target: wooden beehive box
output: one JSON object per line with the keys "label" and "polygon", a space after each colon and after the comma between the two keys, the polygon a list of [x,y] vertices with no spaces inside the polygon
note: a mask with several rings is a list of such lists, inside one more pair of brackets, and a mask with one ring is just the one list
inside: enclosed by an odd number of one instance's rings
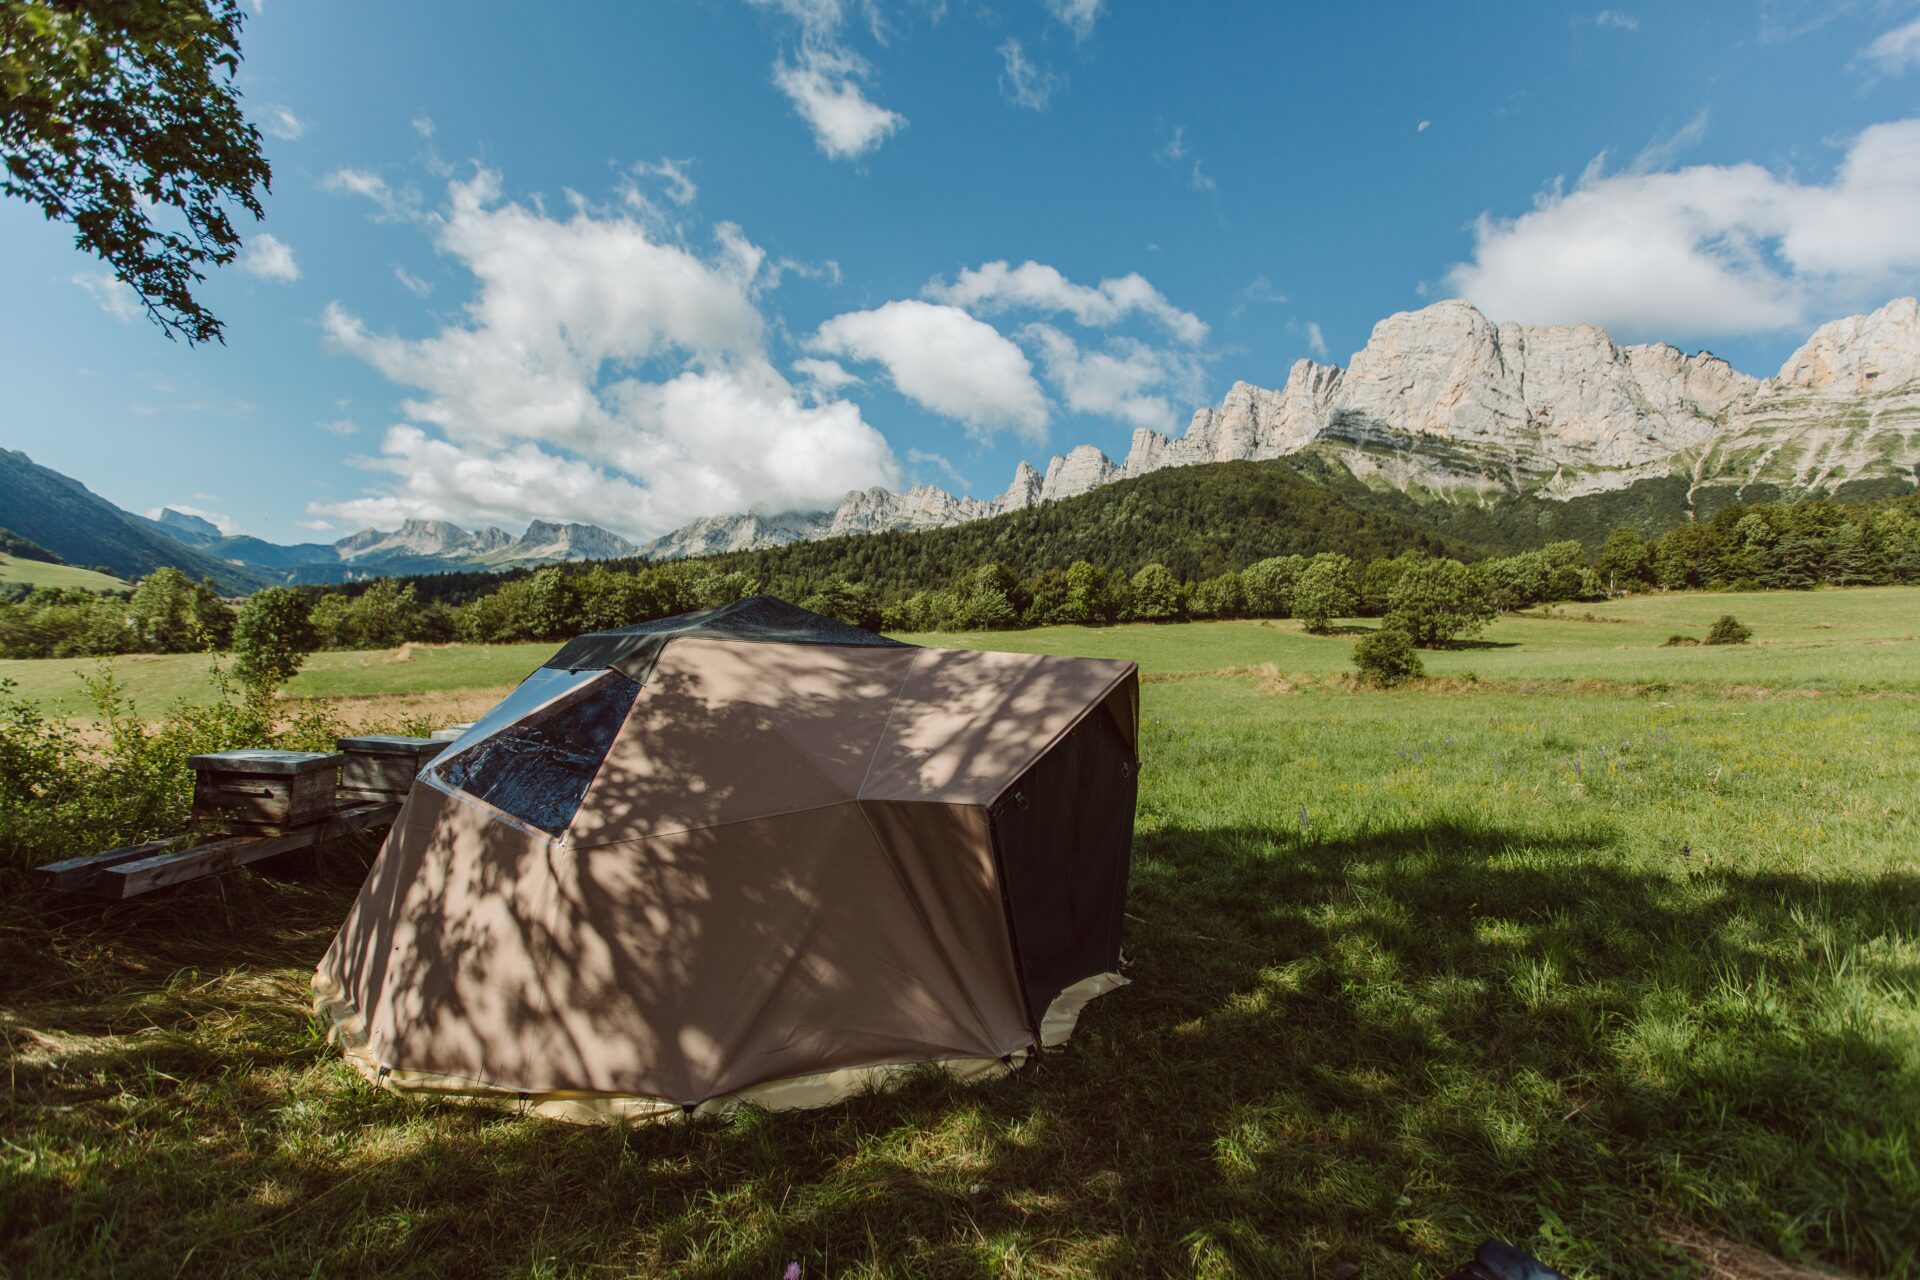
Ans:
{"label": "wooden beehive box", "polygon": [[219,821],[231,832],[276,836],[326,818],[334,812],[340,756],[330,753],[259,750],[238,750],[190,757],[188,764],[195,771],[194,818]]}
{"label": "wooden beehive box", "polygon": [[343,757],[338,794],[342,800],[350,802],[377,801],[399,803],[405,799],[419,771],[450,744],[436,739],[386,735],[369,735],[339,739],[337,745]]}

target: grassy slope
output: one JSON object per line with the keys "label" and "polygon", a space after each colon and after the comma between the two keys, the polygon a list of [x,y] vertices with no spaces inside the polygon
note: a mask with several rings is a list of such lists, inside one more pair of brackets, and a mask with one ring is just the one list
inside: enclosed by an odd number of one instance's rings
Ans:
{"label": "grassy slope", "polygon": [[83,589],[100,592],[129,590],[129,583],[95,571],[67,565],[22,558],[0,553],[0,582],[19,582],[37,586]]}
{"label": "grassy slope", "polygon": [[[207,1274],[772,1275],[799,1259],[810,1276],[1176,1274],[1440,1276],[1487,1233],[1522,1241],[1577,1278],[1687,1275],[1663,1237],[1700,1232],[1881,1276],[1920,1275],[1912,1224],[1920,1214],[1920,735],[1914,689],[1913,591],[1757,597],[1666,598],[1607,606],[1629,624],[1508,620],[1519,647],[1470,652],[1485,674],[1500,659],[1562,682],[1531,693],[1488,682],[1369,694],[1218,668],[1328,669],[1348,646],[1251,623],[996,635],[989,643],[1128,654],[1159,676],[1144,687],[1143,782],[1126,940],[1134,986],[1093,1004],[1072,1043],[1005,1083],[965,1089],[937,1080],[828,1109],[612,1133],[375,1095],[326,1047],[303,1010],[306,978],[356,886],[364,849],[114,907],[27,901],[0,918],[0,1026],[14,1054],[0,1115],[0,1263],[23,1275]],[[1631,627],[1628,679],[1670,678],[1671,662],[1781,660],[1770,680],[1796,690],[1848,672],[1818,698],[1576,685]],[[1769,645],[1738,654],[1644,646],[1732,607]]]}

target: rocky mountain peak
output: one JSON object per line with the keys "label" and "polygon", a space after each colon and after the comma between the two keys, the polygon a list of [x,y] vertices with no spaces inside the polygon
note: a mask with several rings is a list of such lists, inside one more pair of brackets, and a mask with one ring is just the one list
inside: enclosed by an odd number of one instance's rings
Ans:
{"label": "rocky mountain peak", "polygon": [[1895,299],[1870,314],[1847,317],[1822,325],[1782,368],[1776,381],[1789,386],[1836,395],[1858,395],[1871,391],[1886,390],[1920,378],[1920,303],[1913,297]]}

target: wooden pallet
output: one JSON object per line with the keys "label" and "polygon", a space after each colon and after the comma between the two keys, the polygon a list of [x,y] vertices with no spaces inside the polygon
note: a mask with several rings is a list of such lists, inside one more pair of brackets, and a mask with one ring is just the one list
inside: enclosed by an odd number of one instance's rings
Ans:
{"label": "wooden pallet", "polygon": [[175,848],[177,841],[157,841],[44,865],[31,872],[33,880],[47,887],[113,899],[132,898],[159,888],[216,874],[257,860],[310,847],[339,836],[391,824],[401,807],[395,803],[365,803],[343,807],[322,820],[282,834],[271,836],[230,835],[185,849]]}

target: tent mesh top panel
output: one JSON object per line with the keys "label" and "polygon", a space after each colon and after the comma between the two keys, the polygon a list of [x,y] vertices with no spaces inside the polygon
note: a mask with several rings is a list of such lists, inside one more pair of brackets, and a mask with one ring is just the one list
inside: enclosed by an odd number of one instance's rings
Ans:
{"label": "tent mesh top panel", "polygon": [[659,619],[624,628],[586,634],[571,640],[544,666],[557,669],[580,670],[616,667],[635,679],[644,680],[662,644],[676,636],[687,635],[747,642],[876,647],[911,647],[902,642],[812,612],[775,597],[759,595],[711,609]]}

